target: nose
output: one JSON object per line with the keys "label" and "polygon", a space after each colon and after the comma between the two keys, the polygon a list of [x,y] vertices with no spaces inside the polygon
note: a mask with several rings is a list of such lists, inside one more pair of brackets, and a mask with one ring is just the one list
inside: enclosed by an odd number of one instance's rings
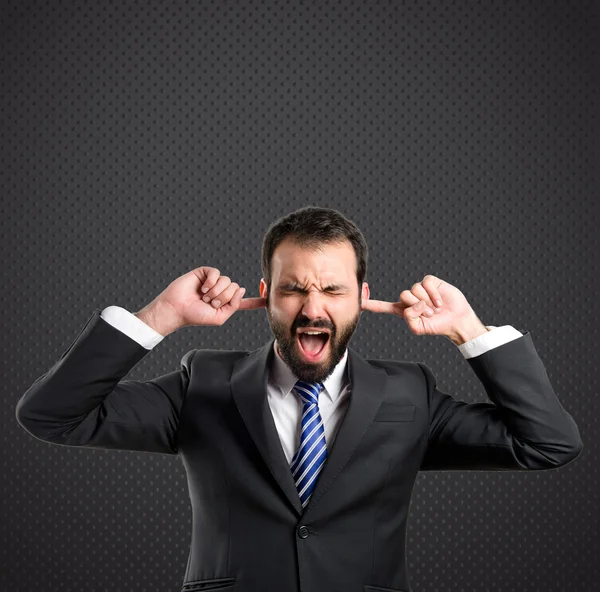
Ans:
{"label": "nose", "polygon": [[324,306],[324,296],[316,290],[309,290],[304,297],[300,314],[312,320],[321,319],[327,319],[327,315]]}

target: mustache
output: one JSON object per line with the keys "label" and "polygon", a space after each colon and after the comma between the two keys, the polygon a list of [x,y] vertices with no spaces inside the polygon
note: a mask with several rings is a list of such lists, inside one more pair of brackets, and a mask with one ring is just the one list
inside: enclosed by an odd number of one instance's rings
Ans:
{"label": "mustache", "polygon": [[322,322],[318,322],[309,324],[308,322],[300,322],[294,327],[293,331],[296,332],[300,328],[309,328],[320,329],[318,328],[329,329],[333,333],[335,329],[330,325]]}

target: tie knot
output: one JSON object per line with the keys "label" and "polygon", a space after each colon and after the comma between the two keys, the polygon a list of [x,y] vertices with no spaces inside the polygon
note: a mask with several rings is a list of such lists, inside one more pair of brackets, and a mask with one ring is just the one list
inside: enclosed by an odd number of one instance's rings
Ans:
{"label": "tie knot", "polygon": [[305,402],[318,403],[318,397],[320,392],[324,387],[323,383],[311,383],[299,380],[295,384],[294,389]]}

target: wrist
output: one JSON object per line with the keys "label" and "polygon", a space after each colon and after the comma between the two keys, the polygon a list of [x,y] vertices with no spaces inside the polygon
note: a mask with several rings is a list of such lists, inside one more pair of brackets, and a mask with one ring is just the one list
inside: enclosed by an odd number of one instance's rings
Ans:
{"label": "wrist", "polygon": [[462,325],[456,327],[452,334],[446,336],[456,345],[461,345],[473,339],[490,331],[477,317],[475,317]]}
{"label": "wrist", "polygon": [[180,323],[169,306],[164,304],[158,300],[153,301],[137,312],[133,313],[135,316],[161,335],[166,336],[180,328]]}

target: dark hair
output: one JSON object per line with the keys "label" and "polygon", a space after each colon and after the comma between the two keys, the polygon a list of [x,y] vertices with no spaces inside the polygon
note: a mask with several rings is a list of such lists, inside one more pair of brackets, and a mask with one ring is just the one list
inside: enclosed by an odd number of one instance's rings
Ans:
{"label": "dark hair", "polygon": [[292,238],[300,247],[318,250],[324,243],[340,243],[348,240],[352,246],[356,256],[356,276],[360,295],[362,284],[366,277],[368,257],[368,249],[364,236],[358,227],[340,212],[334,209],[312,206],[305,206],[283,217],[272,223],[263,239],[261,264],[263,276],[265,280],[269,295],[271,286],[271,265],[272,257],[276,247],[287,237]]}

